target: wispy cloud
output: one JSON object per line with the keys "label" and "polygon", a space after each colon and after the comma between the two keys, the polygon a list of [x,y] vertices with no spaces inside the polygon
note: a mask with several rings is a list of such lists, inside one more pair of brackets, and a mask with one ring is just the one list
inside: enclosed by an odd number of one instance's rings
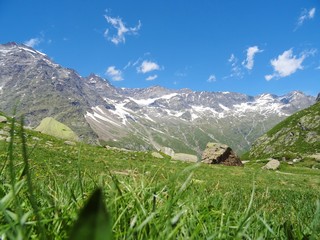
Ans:
{"label": "wispy cloud", "polygon": [[290,49],[285,51],[275,59],[272,59],[270,62],[273,68],[274,72],[273,74],[266,75],[265,78],[268,82],[274,78],[281,78],[289,76],[296,72],[298,70],[302,70],[303,68],[302,64],[306,57],[307,57],[311,54],[313,54],[312,52],[308,52],[306,51],[301,54],[300,53],[300,57],[293,55],[293,51],[294,50]]}
{"label": "wispy cloud", "polygon": [[231,74],[225,78],[233,78],[231,77],[242,78],[243,76],[243,70],[241,68],[241,64],[240,66],[237,56],[236,58],[234,54],[231,54],[230,58],[228,60],[229,64],[231,64]]}
{"label": "wispy cloud", "polygon": [[32,38],[24,42],[25,45],[33,48],[40,44],[43,40],[40,38]]}
{"label": "wispy cloud", "polygon": [[262,50],[261,50],[257,47],[259,46],[252,46],[247,49],[247,54],[246,61],[245,59],[242,63],[243,66],[249,70],[252,70],[254,65],[254,58],[255,54],[262,52],[264,51]]}
{"label": "wispy cloud", "polygon": [[138,68],[137,66],[137,71],[138,73],[142,73],[144,74],[152,71],[159,70],[161,69],[159,65],[155,62],[144,60]]}
{"label": "wispy cloud", "polygon": [[152,81],[156,79],[157,77],[158,79],[158,75],[153,75],[146,78],[147,81]]}
{"label": "wispy cloud", "polygon": [[113,81],[121,81],[123,80],[123,76],[121,75],[123,75],[121,70],[115,68],[117,67],[113,66],[109,66],[107,69],[105,74],[109,76]]}
{"label": "wispy cloud", "polygon": [[124,23],[120,17],[113,17],[106,15],[104,16],[109,25],[110,24],[114,30],[115,28],[116,33],[110,35],[110,29],[106,29],[104,33],[105,38],[106,38],[110,41],[116,45],[118,45],[120,43],[125,43],[126,39],[126,35],[136,35],[140,29],[141,28],[141,24],[140,19],[135,27],[129,27]]}
{"label": "wispy cloud", "polygon": [[211,83],[216,81],[216,76],[213,74],[212,74],[208,77],[207,82]]}
{"label": "wispy cloud", "polygon": [[306,20],[309,20],[314,18],[315,17],[316,9],[317,8],[312,8],[309,10],[305,9],[304,8],[300,14],[300,17],[298,19],[295,30],[296,30],[301,26],[303,25]]}

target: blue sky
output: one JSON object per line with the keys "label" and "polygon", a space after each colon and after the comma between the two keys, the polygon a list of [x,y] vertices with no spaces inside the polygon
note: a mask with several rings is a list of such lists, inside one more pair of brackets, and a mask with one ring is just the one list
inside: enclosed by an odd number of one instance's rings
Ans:
{"label": "blue sky", "polygon": [[270,0],[266,1],[258,0],[140,0],[89,0],[76,1],[72,0],[0,0],[0,44],[12,41],[29,45],[42,52],[64,67],[74,68],[82,77],[94,73],[109,80],[114,85],[120,87],[145,87],[157,85],[175,89],[186,88],[199,91],[230,91],[256,95],[266,92],[281,95],[294,90],[300,90],[308,94],[315,95],[320,91],[320,0]]}

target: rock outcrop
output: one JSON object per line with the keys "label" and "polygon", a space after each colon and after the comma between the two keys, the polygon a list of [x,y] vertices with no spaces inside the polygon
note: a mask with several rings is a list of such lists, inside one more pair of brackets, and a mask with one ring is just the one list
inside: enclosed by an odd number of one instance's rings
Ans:
{"label": "rock outcrop", "polygon": [[215,143],[209,142],[211,143],[208,143],[202,155],[202,161],[203,163],[212,164],[221,164],[229,166],[243,166],[243,165],[239,157],[233,151],[230,147],[224,144],[219,143]]}
{"label": "rock outcrop", "polygon": [[316,102],[320,102],[320,93],[317,95]]}

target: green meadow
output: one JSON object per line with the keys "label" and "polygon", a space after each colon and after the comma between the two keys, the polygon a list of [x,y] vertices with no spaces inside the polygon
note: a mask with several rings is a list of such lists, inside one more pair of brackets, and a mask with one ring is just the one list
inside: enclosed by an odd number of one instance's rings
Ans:
{"label": "green meadow", "polygon": [[164,155],[164,159],[153,158],[150,152],[131,152],[106,149],[102,147],[78,143],[74,146],[66,145],[63,141],[47,135],[23,129],[18,123],[0,124],[0,129],[10,127],[11,141],[0,141],[0,239],[172,239],[320,239],[320,170],[307,167],[303,162],[293,165],[281,164],[279,171],[269,171],[260,169],[267,160],[252,161],[241,167],[230,167],[219,165],[194,164],[174,161]]}

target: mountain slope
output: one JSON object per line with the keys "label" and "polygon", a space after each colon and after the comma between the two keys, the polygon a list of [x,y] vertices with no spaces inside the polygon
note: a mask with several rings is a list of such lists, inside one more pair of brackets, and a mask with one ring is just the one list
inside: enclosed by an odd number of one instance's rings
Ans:
{"label": "mountain slope", "polygon": [[288,159],[295,158],[304,154],[309,154],[320,153],[320,102],[317,103],[308,108],[294,114],[278,124],[257,140],[250,151],[249,156],[253,158],[259,158],[274,157],[278,158],[285,157]]}
{"label": "mountain slope", "polygon": [[266,94],[255,96],[249,96],[244,94],[227,92],[195,92],[188,89],[174,90],[157,86],[141,89],[126,89],[113,87],[107,80],[93,74],[87,77],[82,77],[72,69],[65,68],[55,63],[46,55],[26,46],[13,43],[0,45],[0,109],[10,115],[16,104],[18,114],[25,114],[26,125],[33,127],[37,126],[44,117],[51,117],[68,126],[80,137],[92,141],[98,139],[103,144],[139,150],[158,149],[163,146],[171,147],[177,152],[200,154],[210,140],[225,143],[240,153],[248,149],[252,142],[277,123],[293,113],[314,104],[315,98],[297,91],[281,96]]}
{"label": "mountain slope", "polygon": [[105,97],[108,107],[100,106],[94,106],[86,115],[87,121],[97,134],[110,145],[119,146],[144,150],[153,147],[157,149],[157,145],[169,146],[180,152],[196,153],[200,154],[209,141],[223,142],[231,146],[239,152],[245,151],[257,137],[263,134],[277,123],[294,112],[308,106],[314,102],[314,98],[306,96],[300,92],[293,92],[284,96],[278,96],[267,94],[253,97],[238,93],[220,92],[193,92],[189,90],[167,90],[156,87],[126,92],[121,99],[117,100]]}
{"label": "mountain slope", "polygon": [[[67,125],[77,132],[80,135],[84,135],[94,137],[94,134],[84,119],[83,116],[90,105],[89,99],[84,89],[81,77],[73,70],[64,68],[53,62],[45,55],[33,49],[26,46],[12,43],[0,45],[0,108],[8,114],[12,114],[14,107],[17,106],[17,114],[25,114],[26,124],[32,126],[37,126],[43,118],[50,116]],[[93,103],[100,103],[96,101]]]}

